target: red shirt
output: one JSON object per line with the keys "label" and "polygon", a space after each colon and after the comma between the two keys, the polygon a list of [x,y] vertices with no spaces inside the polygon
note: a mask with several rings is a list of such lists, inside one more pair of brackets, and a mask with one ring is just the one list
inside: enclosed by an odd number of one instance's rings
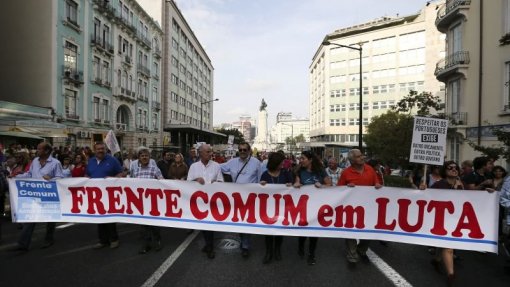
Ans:
{"label": "red shirt", "polygon": [[81,165],[81,166],[74,167],[71,171],[72,178],[73,177],[84,177],[85,175],[86,167],[85,165]]}
{"label": "red shirt", "polygon": [[343,171],[338,181],[337,185],[342,186],[347,185],[351,183],[357,186],[374,186],[378,183],[380,184],[375,171],[370,165],[364,163],[364,170],[360,173],[350,166]]}

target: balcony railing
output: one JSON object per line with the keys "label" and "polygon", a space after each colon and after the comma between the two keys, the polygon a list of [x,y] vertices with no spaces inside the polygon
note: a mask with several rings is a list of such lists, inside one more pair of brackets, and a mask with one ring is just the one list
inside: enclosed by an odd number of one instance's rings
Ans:
{"label": "balcony railing", "polygon": [[162,53],[159,47],[155,47],[155,49],[153,51],[155,57],[157,58],[161,58],[161,53]]}
{"label": "balcony railing", "polygon": [[448,115],[449,118],[453,126],[454,125],[467,125],[467,112],[455,112],[457,113],[452,113]]}
{"label": "balcony railing", "polygon": [[75,114],[67,114],[65,115],[66,119],[77,120],[79,120],[80,116],[79,118],[79,115]]}
{"label": "balcony railing", "polygon": [[145,66],[141,64],[138,64],[137,68],[139,72],[140,72],[147,76],[148,77],[150,77],[150,69]]}
{"label": "balcony railing", "polygon": [[76,85],[80,85],[83,84],[83,73],[75,68],[67,67],[64,64],[63,69],[63,75],[64,79]]}
{"label": "balcony railing", "polygon": [[115,130],[119,132],[127,131],[128,126],[127,125],[126,123],[115,123]]}
{"label": "balcony railing", "polygon": [[471,2],[470,0],[447,0],[445,4],[438,10],[437,15],[435,22],[436,27],[437,26],[441,25],[441,22],[446,18],[454,13],[461,6],[469,6]]}
{"label": "balcony railing", "polygon": [[126,55],[123,60],[124,63],[130,66],[132,65],[132,60],[130,56]]}
{"label": "balcony railing", "polygon": [[91,46],[92,46],[110,54],[113,54],[114,52],[114,46],[108,41],[104,39],[100,36],[93,33],[92,33],[90,38]]}
{"label": "balcony railing", "polygon": [[147,47],[145,48],[151,49],[151,41],[147,38],[148,37],[141,32],[143,31],[138,31],[137,34],[137,36],[141,43]]}
{"label": "balcony railing", "polygon": [[151,103],[153,104],[153,108],[159,110],[161,106],[160,102],[154,101]]}
{"label": "balcony railing", "polygon": [[93,0],[93,2],[95,5],[94,7],[99,11],[106,14],[111,16],[115,15],[116,11],[116,9],[110,4],[108,0]]}
{"label": "balcony railing", "polygon": [[456,66],[461,65],[465,65],[469,64],[470,60],[468,51],[459,51],[450,55],[439,61],[436,65],[435,73],[434,73],[436,77],[445,71],[455,67]]}

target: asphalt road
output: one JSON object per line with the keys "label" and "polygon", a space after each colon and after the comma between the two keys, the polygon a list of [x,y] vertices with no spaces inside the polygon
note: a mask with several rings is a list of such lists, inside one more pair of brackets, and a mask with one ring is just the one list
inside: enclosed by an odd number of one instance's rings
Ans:
{"label": "asphalt road", "polygon": [[[432,258],[426,247],[391,242],[385,246],[376,241],[371,243],[371,262],[359,262],[355,268],[349,267],[344,256],[344,239],[319,239],[316,265],[310,266],[297,255],[297,238],[289,237],[284,238],[282,253],[283,259],[266,265],[262,264],[264,253],[264,236],[253,236],[253,251],[248,259],[242,258],[238,246],[239,237],[235,234],[216,233],[216,258],[211,260],[201,251],[203,240],[201,234],[180,229],[163,228],[162,234],[164,246],[162,250],[140,255],[138,251],[142,245],[140,225],[118,224],[121,246],[117,249],[92,249],[97,237],[95,224],[77,224],[57,229],[55,246],[45,249],[40,249],[45,228],[44,224],[37,225],[29,252],[10,251],[19,233],[16,224],[3,222],[2,227],[3,232],[0,245],[0,286],[145,286],[338,286],[446,286],[445,276],[437,273],[429,262]],[[456,286],[510,286],[510,275],[504,271],[506,256],[500,255],[462,251],[457,251],[462,259],[456,262]]]}

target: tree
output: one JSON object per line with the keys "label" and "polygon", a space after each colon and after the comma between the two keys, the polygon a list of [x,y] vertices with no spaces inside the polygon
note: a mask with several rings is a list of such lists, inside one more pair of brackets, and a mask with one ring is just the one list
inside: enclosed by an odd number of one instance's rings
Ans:
{"label": "tree", "polygon": [[508,161],[510,161],[510,132],[505,130],[502,126],[497,126],[495,127],[491,127],[490,129],[493,135],[497,137],[498,141],[499,141],[504,145],[497,147],[486,147],[475,143],[467,139],[468,144],[475,150],[480,152],[485,155],[496,160],[502,157]]}
{"label": "tree", "polygon": [[221,129],[217,129],[216,132],[221,133],[227,135],[227,136],[232,135],[234,136],[234,144],[238,144],[245,141],[244,136],[238,129],[229,129],[219,128]]}
{"label": "tree", "polygon": [[[417,91],[411,90],[408,95],[407,95],[399,101],[398,100],[397,104],[391,109],[399,113],[406,113],[410,114],[415,109],[417,110],[416,114],[419,116],[430,116],[433,114],[430,110],[434,110],[436,114],[444,109],[444,106],[439,96],[435,96],[429,92],[423,92],[419,94]],[[444,115],[441,116],[444,117]]]}
{"label": "tree", "polygon": [[412,139],[412,135],[414,120],[413,116],[409,114],[401,114],[395,111],[388,111],[387,113],[374,117],[371,122],[367,127],[367,133],[364,137],[364,140],[372,156],[379,159],[385,163],[396,164],[403,166],[407,165],[408,161]]}

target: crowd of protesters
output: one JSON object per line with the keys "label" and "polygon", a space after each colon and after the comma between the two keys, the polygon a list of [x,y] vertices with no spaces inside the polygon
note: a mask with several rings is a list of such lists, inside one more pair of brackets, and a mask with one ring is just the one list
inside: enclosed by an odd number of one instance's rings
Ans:
{"label": "crowd of protesters", "polygon": [[[92,178],[123,177],[195,181],[202,185],[220,181],[238,183],[284,184],[298,188],[304,185],[312,185],[319,189],[325,186],[373,186],[376,190],[384,186],[384,176],[390,174],[391,170],[375,159],[368,160],[360,150],[351,149],[345,157],[336,158],[331,156],[321,159],[311,151],[303,151],[298,157],[287,155],[282,151],[254,155],[249,143],[238,144],[238,157],[227,158],[218,153],[214,153],[211,146],[206,144],[191,148],[186,155],[163,150],[158,158],[151,158],[150,150],[146,146],[117,158],[107,153],[106,145],[98,142],[91,148],[86,147],[73,149],[52,147],[47,143],[41,143],[36,147],[23,147],[13,144],[0,155],[1,166],[0,179],[0,198],[4,198],[7,187],[6,178],[29,177],[33,178],[56,179],[66,177],[88,177]],[[460,166],[455,161],[445,161],[444,166],[431,166],[428,171],[424,171],[422,166],[408,173],[406,177],[413,188],[424,190],[431,188],[463,190],[477,190],[501,193],[500,224],[500,241],[508,248],[510,244],[509,236],[504,234],[505,223],[510,225],[510,177],[502,166],[494,166],[494,159],[486,157],[478,157],[471,161],[466,159]],[[453,249],[432,247],[428,250],[435,255],[431,262],[434,268],[446,271],[448,285],[453,285],[455,276],[454,269],[455,254]],[[98,224],[98,242],[93,248],[118,248],[120,243],[115,223]],[[368,261],[367,251],[370,241],[346,239],[346,259],[353,266],[360,260]],[[138,253],[144,254],[153,249],[158,251],[162,248],[160,227],[151,226],[143,226],[144,242]],[[299,237],[297,241],[297,253],[311,265],[316,264],[317,237]],[[275,260],[282,260],[281,246],[284,240],[283,236],[265,236],[265,246],[266,250],[263,263],[267,264]],[[29,249],[31,236],[36,223],[24,223],[15,249],[25,251]],[[203,231],[205,244],[202,250],[211,259],[215,258],[214,245],[214,231]],[[242,257],[249,258],[251,250],[251,235],[240,233]],[[47,248],[54,244],[53,234],[55,229],[55,223],[48,223],[46,236],[42,248]],[[0,208],[5,206],[2,200]],[[304,247],[307,240],[308,248]]]}

